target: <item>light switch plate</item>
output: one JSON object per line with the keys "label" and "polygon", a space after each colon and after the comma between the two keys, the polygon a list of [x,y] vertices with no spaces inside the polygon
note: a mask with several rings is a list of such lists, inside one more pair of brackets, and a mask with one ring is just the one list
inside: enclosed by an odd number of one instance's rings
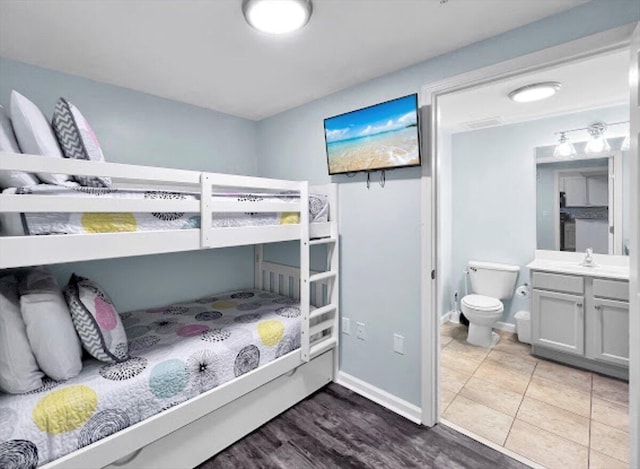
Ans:
{"label": "light switch plate", "polygon": [[345,317],[343,317],[342,320],[342,333],[348,335],[350,335],[350,319]]}
{"label": "light switch plate", "polygon": [[394,352],[395,352],[399,354],[404,354],[404,338],[403,336],[398,334],[394,334],[394,340],[393,344]]}
{"label": "light switch plate", "polygon": [[357,322],[357,327],[356,334],[357,338],[361,340],[365,340],[366,339],[365,330],[365,324],[361,322]]}

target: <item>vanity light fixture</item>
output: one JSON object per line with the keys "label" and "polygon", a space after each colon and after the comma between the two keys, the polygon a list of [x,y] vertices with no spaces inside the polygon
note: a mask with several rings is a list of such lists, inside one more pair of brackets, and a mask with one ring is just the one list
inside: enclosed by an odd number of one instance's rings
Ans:
{"label": "vanity light fixture", "polygon": [[511,100],[520,103],[525,103],[537,101],[549,98],[557,93],[562,85],[558,82],[541,82],[524,86],[511,91],[508,95]]}
{"label": "vanity light fixture", "polygon": [[627,134],[624,139],[621,146],[621,151],[626,151],[630,150],[630,134]]}
{"label": "vanity light fixture", "polygon": [[554,157],[558,159],[565,159],[575,157],[577,153],[574,145],[570,142],[568,137],[566,136],[566,132],[560,132],[559,141],[554,151]]}
{"label": "vanity light fixture", "polygon": [[[573,132],[586,131],[590,134],[590,138],[586,143],[584,150],[585,154],[598,154],[608,152],[611,150],[610,144],[605,137],[605,133],[609,127],[620,125],[629,124],[629,121],[623,121],[611,123],[596,122],[587,127],[566,130],[555,132],[559,137],[558,142],[554,150],[554,157],[558,159],[571,158],[576,155],[576,150],[570,142],[566,134]],[[629,149],[630,138],[628,133],[621,145],[620,150],[625,151]]]}
{"label": "vanity light fixture", "polygon": [[596,122],[589,126],[587,130],[590,136],[590,139],[587,143],[585,149],[585,153],[590,154],[596,154],[604,152],[610,151],[610,146],[607,140],[604,136],[604,132],[606,131],[607,127],[603,122]]}
{"label": "vanity light fixture", "polygon": [[243,0],[242,6],[242,10],[246,20],[252,27],[259,31],[271,34],[286,34],[300,29],[307,24],[312,13],[312,5],[311,0]]}

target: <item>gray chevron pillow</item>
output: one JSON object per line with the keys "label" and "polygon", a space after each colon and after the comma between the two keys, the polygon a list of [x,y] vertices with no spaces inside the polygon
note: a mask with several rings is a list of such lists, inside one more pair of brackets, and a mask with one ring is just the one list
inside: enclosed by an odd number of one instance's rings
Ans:
{"label": "gray chevron pillow", "polygon": [[84,347],[94,358],[107,363],[117,363],[128,359],[128,342],[124,327],[119,315],[108,296],[101,287],[91,280],[73,274],[64,291],[74,325]]}
{"label": "gray chevron pillow", "polygon": [[[55,108],[52,121],[52,125],[64,156],[68,158],[79,159],[103,162],[105,161],[100,145],[95,135],[88,122],[75,106],[63,98],[59,98]],[[111,179],[107,177],[75,176],[73,178],[83,186],[98,187],[111,187]]]}

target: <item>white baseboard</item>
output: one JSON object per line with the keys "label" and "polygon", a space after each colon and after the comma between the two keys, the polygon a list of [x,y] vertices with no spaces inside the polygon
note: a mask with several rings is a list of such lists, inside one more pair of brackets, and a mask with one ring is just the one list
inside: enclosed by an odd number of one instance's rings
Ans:
{"label": "white baseboard", "polygon": [[383,390],[339,370],[336,383],[360,395],[417,424],[421,424],[421,409],[418,407]]}
{"label": "white baseboard", "polygon": [[503,331],[514,333],[516,333],[516,327],[514,324],[503,322],[498,322],[494,325],[494,329],[497,329]]}
{"label": "white baseboard", "polygon": [[446,323],[450,320],[451,316],[451,311],[449,311],[441,316],[440,321],[440,323],[441,325]]}

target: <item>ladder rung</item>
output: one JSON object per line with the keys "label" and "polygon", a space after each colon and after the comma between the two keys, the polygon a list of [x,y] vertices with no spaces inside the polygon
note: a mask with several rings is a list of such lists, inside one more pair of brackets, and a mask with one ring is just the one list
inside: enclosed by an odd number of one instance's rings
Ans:
{"label": "ladder rung", "polygon": [[336,277],[337,273],[336,271],[325,271],[327,272],[323,272],[316,274],[310,276],[309,279],[310,282],[314,282],[322,280],[327,278]]}
{"label": "ladder rung", "polygon": [[310,319],[313,319],[322,315],[329,312],[334,311],[337,309],[336,305],[329,304],[329,305],[324,306],[316,309],[311,312],[309,316]]}
{"label": "ladder rung", "polygon": [[331,339],[322,340],[315,344],[310,348],[309,355],[312,357],[325,351],[333,347],[337,344],[337,340],[334,338],[329,338]]}
{"label": "ladder rung", "polygon": [[335,322],[333,318],[326,320],[315,325],[310,327],[309,334],[310,337],[318,333],[331,328],[335,326]]}
{"label": "ladder rung", "polygon": [[319,238],[310,240],[309,244],[312,245],[316,245],[333,243],[337,242],[335,237],[326,237],[324,238]]}

